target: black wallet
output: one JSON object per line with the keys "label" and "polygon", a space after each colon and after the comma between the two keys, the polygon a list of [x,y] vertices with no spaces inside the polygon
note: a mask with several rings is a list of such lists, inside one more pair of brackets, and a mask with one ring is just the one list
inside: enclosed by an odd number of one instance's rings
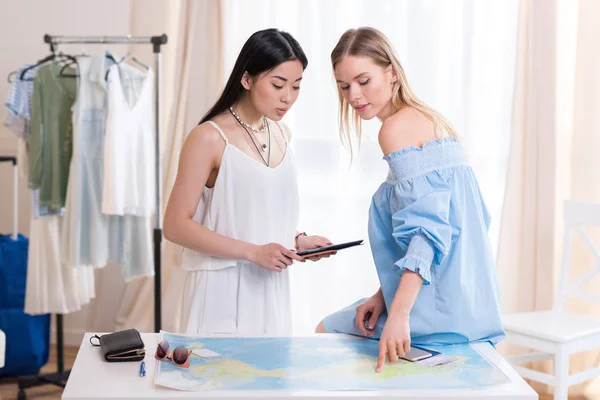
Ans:
{"label": "black wallet", "polygon": [[[145,348],[139,332],[135,329],[129,329],[99,336],[95,335],[90,338],[90,342],[92,345],[101,347],[101,351],[106,361],[113,362],[136,361],[140,361],[144,359],[145,355]],[[94,343],[92,339],[98,339],[98,344]]]}

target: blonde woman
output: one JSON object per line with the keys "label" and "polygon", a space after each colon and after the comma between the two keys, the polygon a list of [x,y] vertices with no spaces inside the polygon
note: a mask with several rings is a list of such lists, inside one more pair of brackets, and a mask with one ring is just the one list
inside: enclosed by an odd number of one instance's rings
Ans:
{"label": "blonde woman", "polygon": [[445,118],[416,97],[408,83],[406,75],[390,42],[381,32],[372,28],[359,28],[345,32],[332,52],[331,59],[339,92],[341,138],[352,153],[353,132],[360,144],[361,121],[377,117],[382,123],[378,139],[389,168],[388,178],[373,195],[369,218],[369,240],[381,288],[370,299],[363,299],[325,318],[317,328],[317,332],[338,332],[378,338],[380,342],[376,371],[380,372],[387,356],[388,362],[395,362],[409,351],[411,344],[450,344],[486,341],[495,344],[505,336],[501,324],[497,278],[491,248],[487,234],[490,218],[473,172],[451,126]]}

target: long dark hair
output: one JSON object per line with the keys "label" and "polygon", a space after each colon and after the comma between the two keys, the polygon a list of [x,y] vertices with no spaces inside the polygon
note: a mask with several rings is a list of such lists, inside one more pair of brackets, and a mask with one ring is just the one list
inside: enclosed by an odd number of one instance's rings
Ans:
{"label": "long dark hair", "polygon": [[308,63],[307,57],[299,44],[289,33],[274,29],[267,29],[256,32],[250,36],[242,48],[234,65],[232,72],[220,97],[199,123],[200,124],[209,120],[223,112],[238,101],[245,89],[240,82],[245,72],[252,76],[256,76],[261,73],[270,70],[287,61],[294,60],[299,60],[305,70]]}

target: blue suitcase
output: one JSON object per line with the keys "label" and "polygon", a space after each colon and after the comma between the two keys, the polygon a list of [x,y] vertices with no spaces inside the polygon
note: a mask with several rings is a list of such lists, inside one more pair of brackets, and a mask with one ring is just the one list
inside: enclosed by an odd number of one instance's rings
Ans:
{"label": "blue suitcase", "polygon": [[0,369],[0,377],[7,376],[29,375],[37,373],[41,367],[47,363],[49,350],[50,320],[50,314],[32,316],[25,313],[24,310],[29,239],[23,235],[17,233],[18,201],[18,171],[15,157],[0,157],[0,162],[12,162],[14,169],[13,230],[12,234],[0,235],[0,329],[6,334],[6,350],[4,367]]}
{"label": "blue suitcase", "polygon": [[31,375],[38,373],[41,367],[47,363],[49,354],[49,336],[50,314],[32,316],[24,313],[22,309],[0,309],[0,329],[6,334],[6,343],[5,364],[3,368],[0,368],[0,377]]}
{"label": "blue suitcase", "polygon": [[19,233],[15,240],[12,235],[0,235],[0,309],[10,309],[15,308],[20,309],[24,309],[27,269],[28,251],[29,239]]}

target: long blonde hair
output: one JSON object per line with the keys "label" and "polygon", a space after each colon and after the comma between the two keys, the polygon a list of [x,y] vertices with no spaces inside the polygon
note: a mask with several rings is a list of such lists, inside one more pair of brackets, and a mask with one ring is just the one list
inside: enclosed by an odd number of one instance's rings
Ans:
{"label": "long blonde hair", "polygon": [[[334,71],[337,64],[346,56],[368,57],[381,67],[386,68],[391,65],[397,76],[397,80],[393,85],[392,105],[397,109],[408,107],[413,107],[434,123],[436,136],[441,139],[444,131],[451,137],[456,137],[456,133],[449,122],[439,113],[419,99],[410,87],[406,75],[397,55],[390,41],[383,33],[376,29],[368,27],[347,30],[341,37],[331,54],[331,60]],[[361,120],[358,114],[345,99],[338,85],[339,109],[340,139],[352,156],[352,131],[354,131],[359,145],[361,141],[362,127]],[[353,127],[350,123],[350,113],[352,113]]]}

